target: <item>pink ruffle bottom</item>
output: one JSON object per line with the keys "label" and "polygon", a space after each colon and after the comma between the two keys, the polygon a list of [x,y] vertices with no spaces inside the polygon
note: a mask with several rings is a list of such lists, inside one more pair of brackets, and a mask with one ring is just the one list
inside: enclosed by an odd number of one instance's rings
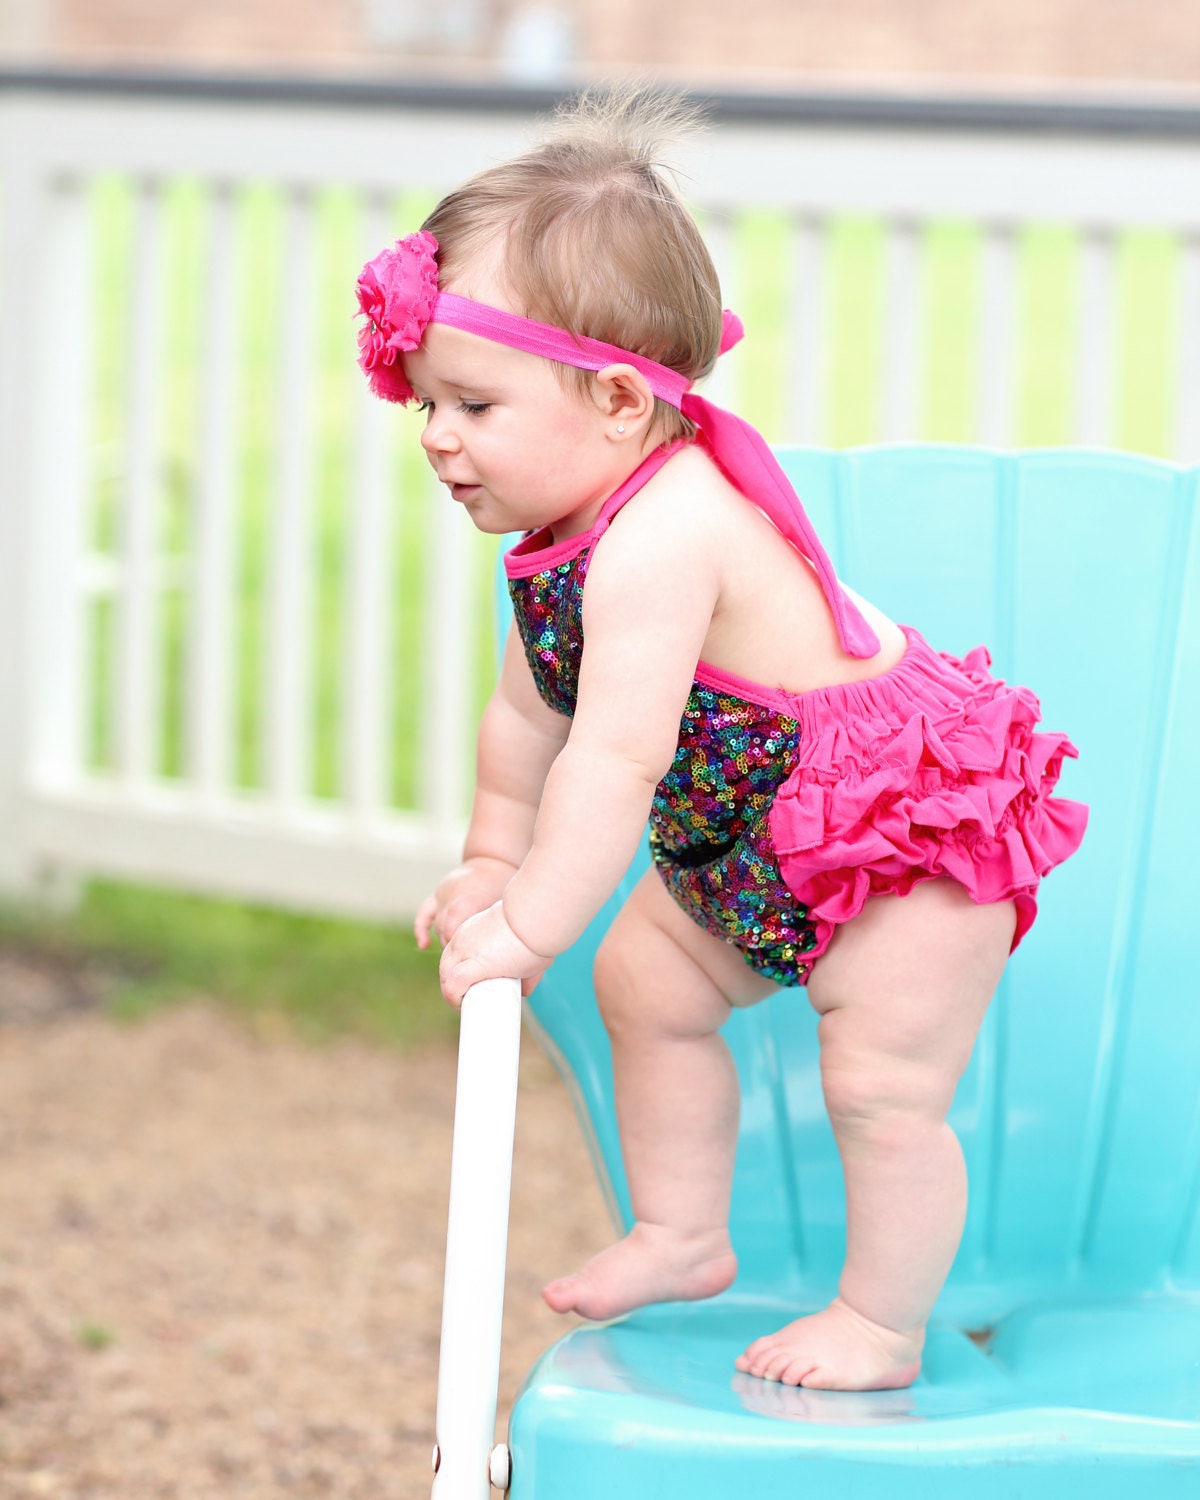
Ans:
{"label": "pink ruffle bottom", "polygon": [[921,880],[951,876],[980,904],[1013,898],[1018,912],[1014,949],[1034,921],[1038,880],[1080,846],[1087,820],[1087,805],[1051,796],[1064,758],[1079,753],[1064,734],[1033,731],[1041,711],[1035,693],[991,677],[989,652],[980,645],[961,659],[934,651],[916,630],[903,626],[909,645],[899,664],[878,677],[799,694],[793,701],[802,728],[800,760],[777,794],[768,817],[782,876],[816,925],[818,942],[805,959],[814,960],[825,951],[837,926],[855,916],[873,893],[907,894]]}

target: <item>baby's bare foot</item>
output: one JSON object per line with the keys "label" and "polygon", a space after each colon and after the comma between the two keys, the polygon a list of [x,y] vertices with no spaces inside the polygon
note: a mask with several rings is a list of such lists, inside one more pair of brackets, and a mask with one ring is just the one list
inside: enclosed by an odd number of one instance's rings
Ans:
{"label": "baby's bare foot", "polygon": [[701,1299],[714,1296],[732,1283],[736,1274],[736,1260],[726,1230],[686,1234],[662,1226],[638,1222],[627,1236],[591,1259],[578,1273],[553,1281],[543,1288],[543,1297],[552,1309],[561,1313],[574,1311],[585,1317],[598,1320],[611,1318],[646,1304],[665,1301]]}
{"label": "baby's bare foot", "polygon": [[837,1297],[824,1311],[797,1320],[751,1344],[735,1362],[738,1371],[790,1385],[829,1390],[879,1390],[909,1386],[919,1373],[925,1328],[899,1333],[862,1316]]}

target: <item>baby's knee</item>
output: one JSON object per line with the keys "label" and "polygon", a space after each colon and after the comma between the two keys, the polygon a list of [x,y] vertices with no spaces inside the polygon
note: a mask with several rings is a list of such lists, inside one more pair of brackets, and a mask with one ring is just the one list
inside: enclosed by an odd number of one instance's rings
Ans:
{"label": "baby's knee", "polygon": [[600,944],[593,963],[593,982],[600,1015],[610,1032],[636,1025],[645,1008],[645,997],[642,991],[646,978],[644,962],[639,961],[636,943],[630,942],[624,926],[619,920],[610,929]]}
{"label": "baby's knee", "polygon": [[901,1076],[882,1068],[823,1061],[821,1071],[824,1099],[831,1122],[838,1133],[848,1132],[858,1135],[886,1135],[896,1124],[917,1119],[944,1121],[948,1106],[942,1090],[922,1080]]}
{"label": "baby's knee", "polygon": [[885,1132],[892,1122],[916,1119],[944,1121],[950,1109],[958,1077],[932,1060],[881,1053],[876,1054],[840,1046],[833,1040],[823,1044],[820,1058],[822,1086],[826,1107],[835,1130]]}
{"label": "baby's knee", "polygon": [[657,1035],[688,1038],[714,1031],[729,1018],[729,1002],[693,959],[676,944],[671,936],[637,914],[622,911],[599,946],[592,970],[598,1006],[610,1037]]}
{"label": "baby's knee", "polygon": [[969,1060],[973,1038],[949,1036],[950,1027],[932,1029],[924,1020],[915,1020],[913,1009],[898,1002],[884,1015],[868,1013],[854,1006],[827,1010],[818,1021],[821,1077],[826,1106],[832,1121],[849,1126],[904,1116],[945,1120],[959,1080]]}

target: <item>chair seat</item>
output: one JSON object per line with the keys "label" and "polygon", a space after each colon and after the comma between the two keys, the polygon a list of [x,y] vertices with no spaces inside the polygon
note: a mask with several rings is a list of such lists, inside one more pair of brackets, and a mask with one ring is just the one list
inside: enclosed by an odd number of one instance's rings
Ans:
{"label": "chair seat", "polygon": [[985,1335],[970,1336],[942,1322],[930,1324],[922,1375],[909,1390],[861,1393],[811,1391],[765,1382],[736,1372],[732,1361],[748,1342],[796,1314],[779,1304],[725,1297],[706,1304],[676,1304],[647,1309],[611,1324],[577,1328],[552,1347],[534,1367],[513,1416],[513,1500],[596,1500],[616,1494],[685,1495],[694,1500],[752,1494],[759,1500],[827,1493],[841,1500],[881,1496],[958,1497],[1151,1495],[1160,1500],[1200,1495],[1200,1299],[1186,1296],[1120,1301],[1039,1302],[1012,1311]]}

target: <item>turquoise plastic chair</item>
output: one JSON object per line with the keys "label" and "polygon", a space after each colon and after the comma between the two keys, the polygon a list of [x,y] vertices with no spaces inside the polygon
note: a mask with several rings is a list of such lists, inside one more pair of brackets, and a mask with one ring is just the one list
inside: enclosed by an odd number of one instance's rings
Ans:
{"label": "turquoise plastic chair", "polygon": [[[844,452],[785,449],[780,455],[842,577],[900,621],[915,623],[937,647],[959,653],[986,641],[999,674],[1037,690],[1047,726],[1068,731],[1081,753],[1064,771],[1062,792],[1092,804],[1083,850],[1045,882],[1039,922],[1011,963],[950,1116],[968,1157],[972,1200],[962,1246],[932,1323],[922,1375],[908,1391],[847,1394],[785,1388],[739,1375],[732,1361],[750,1339],[832,1296],[843,1253],[844,1205],[840,1167],[820,1095],[815,1019],[802,992],[784,992],[728,1023],[744,1094],[731,1227],[742,1269],[731,1291],[708,1303],[664,1305],[566,1334],[532,1369],[510,1425],[513,1500],[834,1496],[867,1497],[1200,1496],[1200,923],[1190,865],[1200,848],[1200,565],[1196,471],[1112,452],[1069,450],[1006,454],[952,446],[891,446]],[[570,1084],[618,1225],[631,1219],[613,1114],[608,1049],[591,990],[590,965],[616,899],[532,996],[532,1021]]]}

